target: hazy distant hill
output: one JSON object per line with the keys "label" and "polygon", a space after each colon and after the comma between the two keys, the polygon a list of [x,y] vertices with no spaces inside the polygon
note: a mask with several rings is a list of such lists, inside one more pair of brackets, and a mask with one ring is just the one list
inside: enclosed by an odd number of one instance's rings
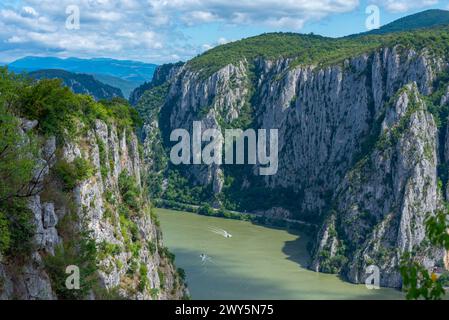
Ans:
{"label": "hazy distant hill", "polygon": [[87,59],[71,58],[63,59],[52,57],[24,57],[13,62],[8,65],[10,70],[18,72],[24,71],[29,72],[40,70],[57,69],[77,73],[92,74],[98,80],[121,89],[127,99],[130,92],[135,88],[146,82],[151,81],[157,65],[135,61],[125,60],[117,60],[105,58]]}
{"label": "hazy distant hill", "polygon": [[105,84],[107,84],[113,87],[120,88],[124,96],[124,97],[128,99],[130,95],[136,87],[136,83],[121,79],[121,78],[116,77],[108,75],[100,74],[92,74],[93,77],[99,81]]}
{"label": "hazy distant hill", "polygon": [[81,94],[89,94],[97,100],[106,99],[110,99],[115,97],[119,97],[123,98],[123,95],[120,89],[111,86],[103,83],[97,80],[91,75],[74,73],[62,70],[49,69],[51,70],[41,70],[28,73],[32,78],[40,80],[41,79],[61,79],[65,85],[71,89],[74,93]]}

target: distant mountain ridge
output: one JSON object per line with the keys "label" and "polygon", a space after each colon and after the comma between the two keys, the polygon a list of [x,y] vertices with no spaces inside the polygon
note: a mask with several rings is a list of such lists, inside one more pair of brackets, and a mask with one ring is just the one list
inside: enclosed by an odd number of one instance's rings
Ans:
{"label": "distant mountain ridge", "polygon": [[123,92],[119,89],[103,83],[97,80],[91,75],[74,73],[62,70],[52,69],[47,70],[42,70],[31,72],[30,71],[29,76],[37,80],[46,79],[61,79],[64,85],[70,88],[75,94],[87,94],[92,96],[95,100],[110,99],[118,97],[123,99]]}
{"label": "distant mountain ridge", "polygon": [[77,58],[70,58],[62,59],[54,57],[39,57],[29,56],[17,60],[8,64],[9,69],[16,72],[31,72],[41,70],[57,69],[75,73],[91,74],[98,80],[112,86],[119,87],[127,98],[133,89],[144,83],[152,80],[157,65],[135,61],[127,60],[117,60],[106,58],[83,59]]}
{"label": "distant mountain ridge", "polygon": [[121,79],[121,78],[116,77],[108,75],[100,74],[92,74],[93,77],[97,80],[103,83],[119,89],[121,90],[125,98],[129,99],[128,98],[136,87],[136,83]]}

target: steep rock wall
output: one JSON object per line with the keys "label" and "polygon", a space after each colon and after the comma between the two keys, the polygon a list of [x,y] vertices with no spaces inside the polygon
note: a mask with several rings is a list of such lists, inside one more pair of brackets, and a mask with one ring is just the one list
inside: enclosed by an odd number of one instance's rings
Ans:
{"label": "steep rock wall", "polygon": [[[158,122],[166,136],[172,129],[183,128],[191,131],[193,121],[201,121],[203,129],[235,127],[240,119],[250,115],[252,128],[279,129],[279,171],[275,176],[255,177],[256,168],[244,173],[240,189],[244,192],[262,184],[267,195],[277,194],[279,199],[289,190],[295,191],[294,204],[288,207],[291,219],[311,219],[323,228],[315,244],[313,270],[330,272],[340,272],[353,282],[364,282],[364,268],[370,262],[379,264],[385,275],[382,285],[400,287],[401,283],[396,269],[399,255],[404,252],[419,248],[424,236],[423,220],[425,214],[434,212],[446,196],[438,191],[437,166],[446,160],[439,156],[441,133],[421,98],[433,94],[435,81],[440,73],[447,72],[448,64],[444,58],[430,54],[427,50],[417,51],[397,46],[384,48],[328,66],[302,65],[292,67],[290,59],[243,61],[234,65],[229,65],[208,77],[186,65],[176,70],[168,80],[169,88],[167,98],[158,108],[164,118]],[[223,192],[224,177],[228,174],[223,166],[187,166],[183,172],[196,185],[212,185],[216,196]],[[387,149],[380,152],[375,148],[389,132],[397,127],[405,127]],[[441,252],[431,252],[422,257],[430,267],[441,258]],[[383,252],[385,242],[389,242],[388,248],[399,248],[393,252]],[[415,105],[423,105],[416,110],[409,111],[410,99]],[[351,186],[354,175],[361,181]],[[273,203],[271,207],[283,207],[284,203]],[[149,134],[155,128],[148,125]],[[442,97],[442,104],[448,100]]]}
{"label": "steep rock wall", "polygon": [[[35,234],[31,255],[22,261],[3,258],[0,261],[0,299],[55,299],[60,298],[55,288],[64,284],[54,282],[44,262],[47,256],[58,254],[61,247],[66,245],[73,238],[73,234],[88,233],[90,238],[95,241],[97,248],[96,262],[98,266],[96,290],[91,291],[89,295],[91,299],[117,298],[134,299],[181,299],[188,294],[183,282],[174,266],[170,255],[163,245],[162,235],[159,229],[157,219],[151,212],[151,207],[141,185],[141,173],[144,167],[139,154],[138,140],[134,133],[126,129],[121,130],[114,125],[97,120],[93,129],[87,130],[85,134],[59,145],[54,137],[48,138],[40,151],[41,155],[36,173],[42,191],[29,199],[29,208],[34,216]],[[76,185],[72,192],[61,190],[61,184],[54,176],[54,169],[58,162],[72,163],[81,158],[86,159],[91,165],[93,174]],[[132,179],[141,193],[139,206],[131,216],[126,216],[121,213],[125,202],[123,193],[120,189],[120,180],[122,175]],[[38,124],[26,125],[28,131]]]}

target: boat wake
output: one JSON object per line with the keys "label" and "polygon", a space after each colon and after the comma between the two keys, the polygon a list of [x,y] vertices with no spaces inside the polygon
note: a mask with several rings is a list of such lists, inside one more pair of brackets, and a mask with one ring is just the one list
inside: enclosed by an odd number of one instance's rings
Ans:
{"label": "boat wake", "polygon": [[209,227],[209,230],[214,233],[222,236],[226,238],[231,238],[233,237],[232,234],[231,234],[225,230],[217,228],[211,227]]}

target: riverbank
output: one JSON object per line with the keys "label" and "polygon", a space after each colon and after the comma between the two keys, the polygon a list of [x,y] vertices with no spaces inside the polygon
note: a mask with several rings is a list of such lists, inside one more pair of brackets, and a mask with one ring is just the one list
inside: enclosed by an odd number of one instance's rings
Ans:
{"label": "riverbank", "polygon": [[199,205],[186,204],[169,200],[159,199],[154,199],[153,204],[158,208],[195,213],[204,216],[251,222],[255,224],[272,227],[297,229],[310,235],[314,235],[317,230],[317,225],[303,221],[283,218],[274,218],[255,213],[241,212],[234,211],[223,209],[217,209],[208,205],[198,206]]}

